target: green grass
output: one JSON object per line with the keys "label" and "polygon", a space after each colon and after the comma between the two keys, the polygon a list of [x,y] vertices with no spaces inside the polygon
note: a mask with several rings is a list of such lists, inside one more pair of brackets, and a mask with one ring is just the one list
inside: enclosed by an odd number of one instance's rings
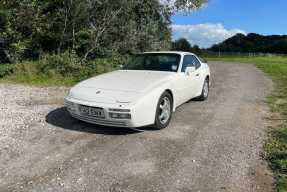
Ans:
{"label": "green grass", "polygon": [[20,84],[36,86],[70,86],[76,83],[79,79],[71,76],[65,77],[62,76],[57,74],[51,75],[42,74],[37,72],[33,66],[34,65],[27,65],[24,67],[20,67],[14,64],[1,64],[0,67],[0,82],[3,83],[7,83]]}
{"label": "green grass", "polygon": [[111,71],[118,68],[118,66],[126,62],[129,56],[122,56],[114,55],[108,58],[99,58],[92,60],[83,62],[75,53],[71,52],[66,52],[61,54],[55,55],[45,55],[38,60],[30,60],[24,61],[20,63],[14,64],[0,64],[0,82],[13,83],[17,83],[36,86],[70,86],[85,79],[107,72]]}
{"label": "green grass", "polygon": [[78,82],[77,79],[71,78],[64,78],[58,77],[52,78],[47,76],[41,75],[11,75],[13,76],[8,76],[4,78],[0,78],[0,82],[2,83],[21,84],[26,85],[40,87],[38,86],[45,87],[64,86],[71,86]]}
{"label": "green grass", "polygon": [[72,86],[81,81],[89,78],[106,72],[111,71],[111,69],[103,65],[99,65],[95,67],[90,67],[82,68],[77,71],[73,74],[69,73],[65,74],[61,74],[54,70],[50,70],[45,73],[39,72],[38,66],[34,63],[20,64],[0,64],[0,83],[21,84],[32,86],[42,87],[65,86]]}
{"label": "green grass", "polygon": [[255,64],[256,66],[270,76],[275,84],[275,88],[271,95],[267,98],[267,102],[269,103],[271,111],[281,114],[282,121],[283,123],[272,128],[270,132],[270,136],[268,140],[265,145],[266,156],[265,157],[269,162],[271,168],[274,172],[275,177],[276,181],[276,188],[278,192],[287,192],[287,57],[224,57],[220,58],[209,58],[208,61],[219,61],[234,62]]}

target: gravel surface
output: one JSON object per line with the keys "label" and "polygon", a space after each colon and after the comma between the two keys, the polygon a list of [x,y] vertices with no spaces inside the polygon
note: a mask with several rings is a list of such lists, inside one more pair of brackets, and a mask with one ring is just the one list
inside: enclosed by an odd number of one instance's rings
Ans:
{"label": "gravel surface", "polygon": [[265,96],[270,93],[273,84],[255,66],[230,63],[210,63],[214,77],[209,100],[205,102],[191,101],[178,108],[169,127],[161,131],[150,131],[138,132],[121,128],[111,128],[84,123],[71,118],[62,106],[66,88],[33,88],[17,85],[0,84],[0,191],[49,191],[53,192],[58,191],[77,192],[82,191],[109,192],[151,192],[155,191],[164,192],[204,192],[225,191],[231,192],[272,191],[272,178],[266,167],[266,163],[261,160],[262,144],[265,138],[267,125],[263,118],[269,115],[264,100]]}

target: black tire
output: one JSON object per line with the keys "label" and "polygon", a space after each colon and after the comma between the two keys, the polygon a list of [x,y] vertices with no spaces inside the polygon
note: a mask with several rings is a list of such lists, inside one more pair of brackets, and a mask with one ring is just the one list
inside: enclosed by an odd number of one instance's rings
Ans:
{"label": "black tire", "polygon": [[208,99],[209,93],[209,88],[210,90],[209,84],[209,80],[207,77],[204,82],[204,83],[201,94],[197,99],[200,101],[204,101]]}
{"label": "black tire", "polygon": [[[153,126],[154,129],[159,130],[166,128],[169,124],[171,120],[173,111],[173,101],[172,97],[169,92],[164,92],[161,96],[158,102],[157,107],[155,119],[155,122]],[[167,102],[168,99],[170,105],[169,110],[169,114],[167,118],[165,119],[159,117],[163,114],[163,110],[162,107],[164,102]],[[168,111],[168,109],[165,110]]]}

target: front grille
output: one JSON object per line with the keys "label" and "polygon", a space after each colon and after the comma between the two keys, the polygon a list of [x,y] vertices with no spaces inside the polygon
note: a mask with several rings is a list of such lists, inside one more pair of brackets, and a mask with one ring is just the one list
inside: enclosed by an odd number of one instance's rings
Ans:
{"label": "front grille", "polygon": [[95,107],[84,105],[79,105],[80,108],[81,106],[95,109],[103,110],[103,108],[99,107]]}
{"label": "front grille", "polygon": [[79,115],[77,114],[71,113],[72,116],[77,119],[90,123],[103,125],[112,126],[124,126],[124,127],[128,125],[124,122],[118,121],[112,121],[100,119],[95,118],[86,116]]}

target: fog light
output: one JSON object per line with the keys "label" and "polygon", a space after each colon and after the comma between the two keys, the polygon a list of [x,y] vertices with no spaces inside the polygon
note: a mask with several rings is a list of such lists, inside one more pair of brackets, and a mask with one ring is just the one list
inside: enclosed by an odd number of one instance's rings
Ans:
{"label": "fog light", "polygon": [[110,108],[109,111],[114,112],[130,112],[130,109],[116,109]]}
{"label": "fog light", "polygon": [[110,113],[110,117],[113,118],[119,118],[119,114],[115,113]]}
{"label": "fog light", "polygon": [[131,114],[127,113],[109,113],[109,116],[114,119],[131,119]]}
{"label": "fog light", "polygon": [[75,112],[76,112],[77,108],[76,104],[75,104],[71,102],[67,102],[66,100],[65,105],[68,110],[68,111]]}
{"label": "fog light", "polygon": [[68,110],[72,112],[76,112],[76,108],[73,104],[73,106],[68,106]]}

